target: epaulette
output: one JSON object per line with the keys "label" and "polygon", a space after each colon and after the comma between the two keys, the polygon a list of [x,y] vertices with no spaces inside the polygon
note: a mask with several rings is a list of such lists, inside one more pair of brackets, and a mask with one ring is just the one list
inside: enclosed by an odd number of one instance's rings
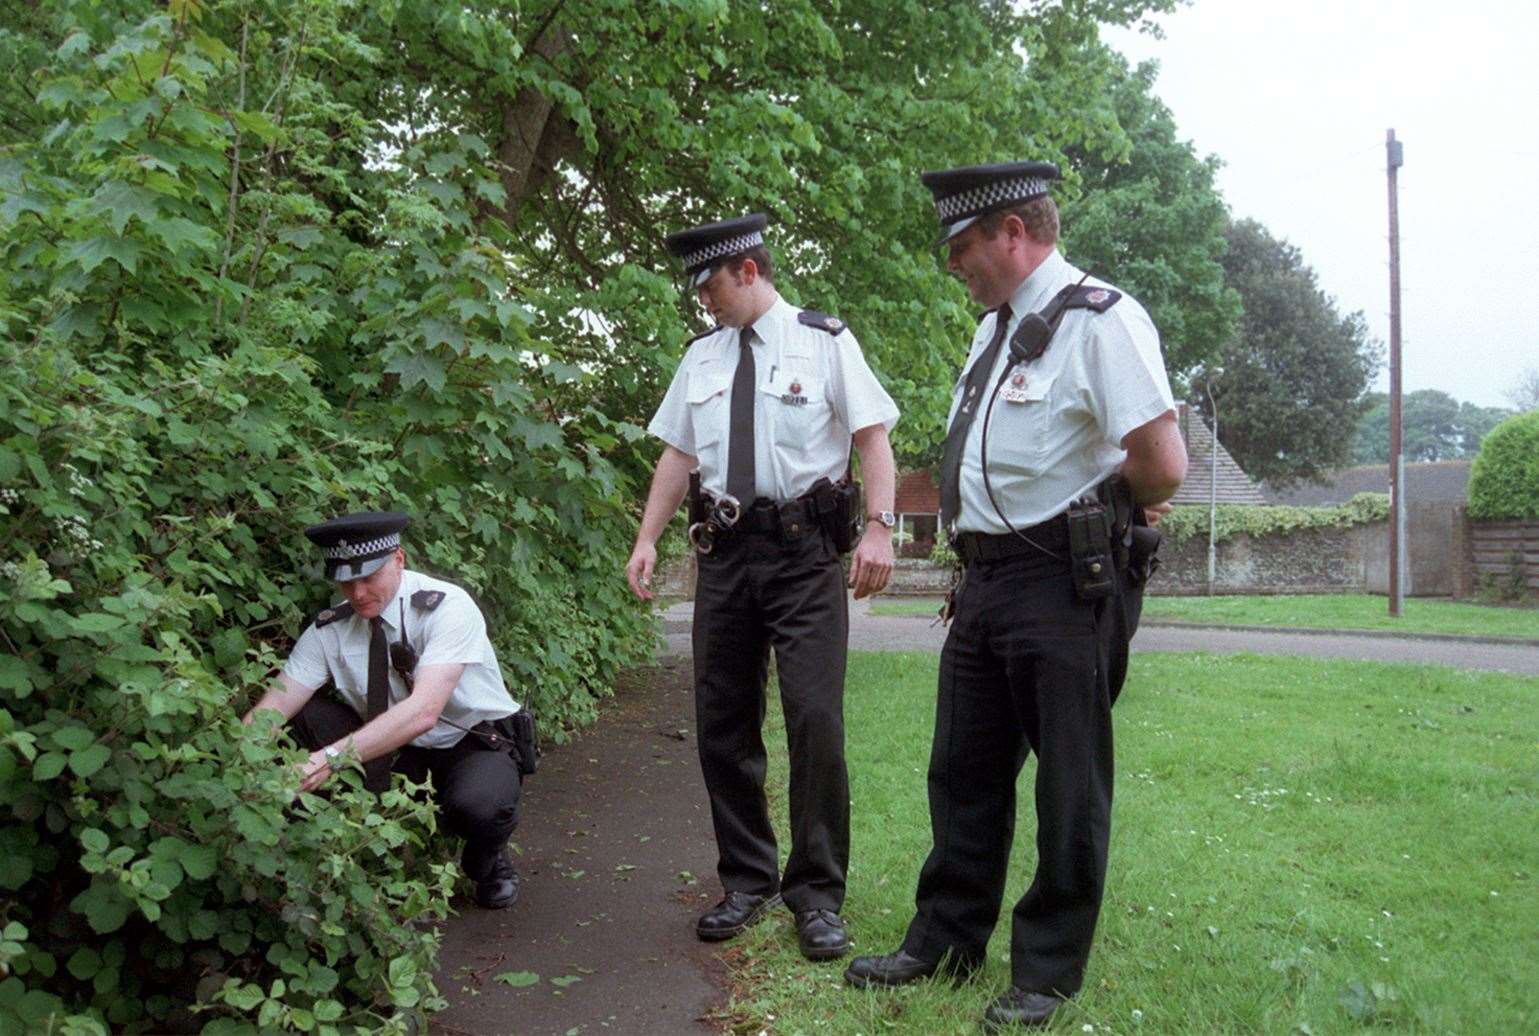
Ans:
{"label": "epaulette", "polygon": [[1122,297],[1120,292],[1110,289],[1086,285],[1074,286],[1071,296],[1063,303],[1063,309],[1087,308],[1103,314]]}
{"label": "epaulette", "polygon": [[837,317],[811,310],[801,310],[798,315],[799,322],[803,324],[826,332],[836,337],[846,329],[846,325]]}
{"label": "epaulette", "polygon": [[318,613],[313,621],[315,627],[320,628],[337,621],[350,617],[353,613],[353,609],[350,603],[345,602],[326,609]]}
{"label": "epaulette", "polygon": [[692,337],[685,342],[686,348],[698,341],[716,333],[721,330],[721,325],[717,325]]}
{"label": "epaulette", "polygon": [[442,591],[434,590],[420,590],[412,594],[411,601],[413,607],[427,611],[435,610],[443,601],[447,595]]}

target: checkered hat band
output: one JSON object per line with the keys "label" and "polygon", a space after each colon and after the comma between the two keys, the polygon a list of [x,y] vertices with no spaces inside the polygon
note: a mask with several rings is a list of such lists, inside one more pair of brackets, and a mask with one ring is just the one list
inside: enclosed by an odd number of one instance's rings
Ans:
{"label": "checkered hat band", "polygon": [[341,543],[323,549],[323,559],[328,560],[344,560],[368,558],[399,547],[401,539],[397,533],[388,536],[356,543]]}
{"label": "checkered hat band", "polygon": [[1048,193],[1048,181],[1041,178],[1020,178],[993,182],[939,199],[935,202],[939,221],[943,224],[949,224],[966,217],[981,215],[1015,203],[1021,203]]}
{"label": "checkered hat band", "polygon": [[682,260],[687,271],[692,271],[723,257],[735,255],[764,244],[762,233],[758,231],[714,242],[684,256]]}

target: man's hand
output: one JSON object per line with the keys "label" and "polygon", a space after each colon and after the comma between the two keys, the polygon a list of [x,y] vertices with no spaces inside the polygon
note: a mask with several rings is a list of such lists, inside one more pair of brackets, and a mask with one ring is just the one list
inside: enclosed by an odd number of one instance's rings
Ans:
{"label": "man's hand", "polygon": [[880,522],[870,521],[854,553],[850,573],[849,585],[854,588],[854,598],[859,599],[879,592],[888,584],[894,564],[894,555],[891,539],[891,531]]}
{"label": "man's hand", "polygon": [[1168,501],[1155,504],[1144,506],[1145,519],[1148,526],[1157,527],[1161,518],[1172,511],[1173,506]]}
{"label": "man's hand", "polygon": [[630,588],[635,596],[642,601],[652,601],[656,595],[650,590],[652,574],[656,563],[656,546],[638,540],[626,565],[625,571]]}
{"label": "man's hand", "polygon": [[330,759],[325,755],[323,749],[311,753],[307,760],[297,766],[301,780],[301,791],[306,792],[316,791],[332,774]]}

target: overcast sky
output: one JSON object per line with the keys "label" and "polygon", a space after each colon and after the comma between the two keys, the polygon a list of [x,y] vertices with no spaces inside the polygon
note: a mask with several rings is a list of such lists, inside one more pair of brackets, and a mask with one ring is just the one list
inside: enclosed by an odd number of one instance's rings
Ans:
{"label": "overcast sky", "polygon": [[1389,311],[1385,134],[1391,126],[1404,144],[1405,162],[1399,174],[1404,389],[1436,388],[1477,404],[1501,407],[1523,368],[1539,365],[1539,145],[1533,126],[1539,94],[1539,3],[1471,0],[1453,4],[1403,0],[1198,0],[1161,20],[1164,40],[1108,29],[1104,37],[1134,62],[1155,58],[1161,65],[1156,92],[1173,113],[1181,136],[1226,163],[1217,180],[1234,216],[1254,218],[1298,247],[1342,312],[1361,310],[1387,352],[1379,387],[1386,389]]}

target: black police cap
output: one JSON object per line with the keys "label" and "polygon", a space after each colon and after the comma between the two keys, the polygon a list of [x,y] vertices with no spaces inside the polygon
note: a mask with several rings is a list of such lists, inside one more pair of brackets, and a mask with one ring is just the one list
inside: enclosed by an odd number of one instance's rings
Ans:
{"label": "black police cap", "polygon": [[397,512],[363,512],[335,518],[306,528],[304,534],[322,550],[325,577],[335,581],[347,581],[364,578],[376,572],[401,545],[401,533],[411,521],[409,515]]}
{"label": "black police cap", "polygon": [[769,218],[760,212],[672,233],[665,238],[665,246],[671,254],[682,261],[690,288],[699,287],[722,262],[764,245],[763,233]]}
{"label": "black police cap", "polygon": [[1060,176],[1057,165],[1045,162],[1015,162],[963,167],[921,174],[921,180],[932,193],[942,232],[936,244],[943,244],[970,226],[978,217],[997,211],[1014,207],[1049,193],[1049,184]]}

